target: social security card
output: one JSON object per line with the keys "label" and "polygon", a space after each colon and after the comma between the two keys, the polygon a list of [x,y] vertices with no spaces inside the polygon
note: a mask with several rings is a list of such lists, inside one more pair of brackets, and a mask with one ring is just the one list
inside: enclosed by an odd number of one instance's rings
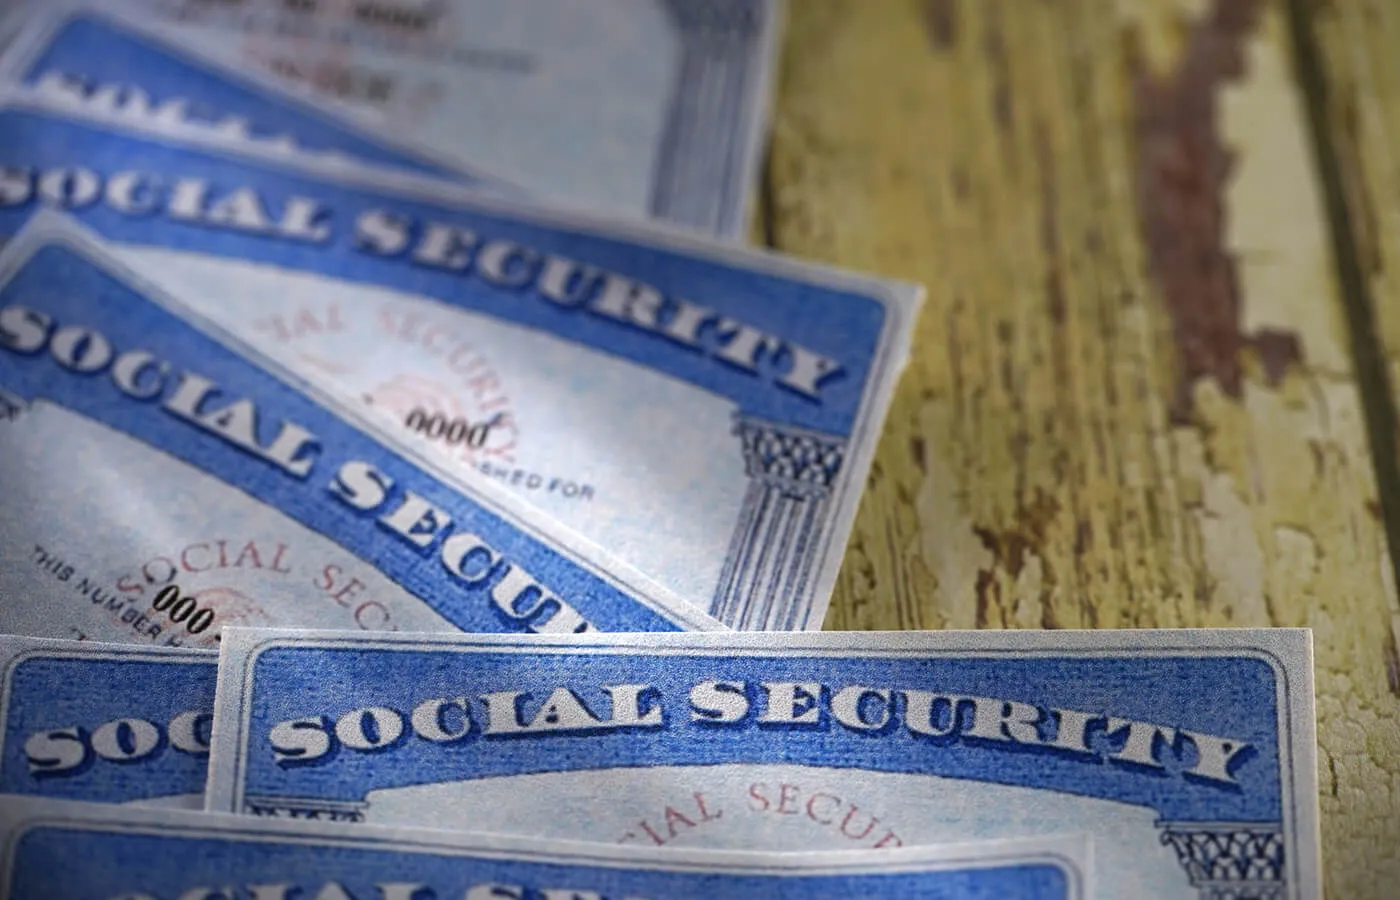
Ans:
{"label": "social security card", "polygon": [[[773,0],[460,0],[449,3],[327,3],[243,2],[235,4],[157,0],[89,0],[81,3],[31,4],[77,10],[73,32],[50,28],[17,35],[14,46],[39,45],[70,74],[223,103],[228,75],[184,83],[170,78],[169,56],[179,56],[181,76],[222,65],[305,91],[316,98],[370,117],[385,131],[412,136],[418,160],[523,187],[529,192],[578,209],[636,218],[650,217],[729,237],[743,237],[760,167],[781,10]],[[122,19],[164,39],[132,51]]]}
{"label": "social security card", "polygon": [[338,825],[315,821],[273,821],[178,811],[0,798],[0,836],[4,856],[0,894],[3,900],[574,900],[641,900],[645,898],[763,900],[844,900],[855,897],[895,897],[919,900],[984,900],[995,896],[1021,900],[1083,900],[1086,896],[1088,847],[1080,837],[920,848],[886,853],[786,854],[657,851],[575,842]]}
{"label": "social security card", "polygon": [[356,412],[318,395],[123,269],[92,237],[56,213],[44,212],[0,253],[0,591],[0,632],[142,644],[212,646],[227,623],[396,630],[538,631],[641,630],[719,627],[695,609],[483,480],[451,475],[366,431]]}
{"label": "social security card", "polygon": [[1310,899],[1320,894],[1310,634],[1303,630],[1111,632],[945,632],[598,636],[574,642],[466,636],[309,634],[235,629],[222,648],[207,802],[210,810],[280,816],[316,814],[346,821],[460,828],[607,841],[630,847],[871,850],[947,841],[1083,832],[1093,839],[1098,897],[1191,899],[1212,888],[1228,895]]}
{"label": "social security card", "polygon": [[56,2],[18,11],[11,17],[18,30],[9,49],[0,58],[0,77],[62,104],[90,107],[143,122],[169,132],[191,131],[281,154],[304,154],[323,166],[349,160],[461,181],[485,190],[514,192],[520,189],[459,159],[447,159],[415,143],[401,140],[354,108],[346,108],[325,97],[289,89],[285,82],[201,53],[185,39],[142,20],[133,4]]}
{"label": "social security card", "polygon": [[44,639],[2,635],[0,643],[0,793],[38,798],[202,808],[212,722],[217,656],[213,651]]}
{"label": "social security card", "polygon": [[293,160],[237,153],[218,143],[170,142],[129,123],[18,100],[0,111],[0,234],[17,228],[37,206],[59,205],[116,246],[124,262],[308,380],[362,406],[442,461],[486,474],[732,626],[747,630],[816,628],[821,622],[895,379],[906,358],[918,289],[654,230],[604,224],[370,174],[328,174]]}

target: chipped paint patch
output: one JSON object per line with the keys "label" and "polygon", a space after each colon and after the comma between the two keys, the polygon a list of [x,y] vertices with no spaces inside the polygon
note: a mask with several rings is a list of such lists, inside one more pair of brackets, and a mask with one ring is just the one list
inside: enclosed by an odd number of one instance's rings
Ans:
{"label": "chipped paint patch", "polygon": [[[970,629],[978,626],[977,587],[980,573],[992,571],[996,559],[976,536],[974,524],[967,515],[957,489],[959,480],[944,454],[942,440],[935,440],[926,450],[927,475],[920,484],[914,502],[919,514],[920,528],[909,549],[928,563],[937,582],[942,600],[938,608],[944,619],[941,627]],[[919,417],[919,429],[922,434],[937,436],[949,434],[952,426],[951,408],[947,403],[935,400],[923,403]]]}
{"label": "chipped paint patch", "polygon": [[1194,382],[1211,377],[1232,399],[1241,397],[1244,350],[1252,348],[1263,360],[1265,370],[1279,380],[1290,363],[1301,360],[1302,348],[1296,332],[1264,328],[1251,336],[1244,331],[1244,304],[1235,252],[1227,246],[1228,210],[1225,193],[1235,174],[1236,158],[1222,136],[1220,95],[1227,84],[1241,83],[1247,74],[1245,44],[1258,27],[1264,4],[1258,0],[1216,0],[1209,12],[1187,25],[1185,45],[1176,66],[1164,72],[1136,71],[1133,85],[1136,170],[1139,221],[1151,273],[1171,317],[1181,370],[1171,408],[1174,422],[1190,421]]}

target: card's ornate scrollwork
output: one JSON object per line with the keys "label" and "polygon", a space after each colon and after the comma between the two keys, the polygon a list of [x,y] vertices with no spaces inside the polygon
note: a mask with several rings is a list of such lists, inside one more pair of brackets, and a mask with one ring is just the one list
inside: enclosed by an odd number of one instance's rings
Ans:
{"label": "card's ornate scrollwork", "polygon": [[247,796],[244,802],[244,813],[262,817],[333,822],[362,823],[365,818],[366,802],[335,801],[313,798],[279,797],[261,797]]}
{"label": "card's ornate scrollwork", "polygon": [[1266,823],[1203,823],[1173,822],[1161,824],[1161,841],[1174,849],[1193,886],[1198,889],[1201,900],[1286,900],[1288,895],[1285,868],[1285,845],[1279,825]]}
{"label": "card's ornate scrollwork", "polygon": [[826,524],[832,488],[845,456],[845,440],[837,436],[742,416],[737,416],[734,429],[740,440],[750,481],[711,608],[711,615],[740,630],[793,630],[806,624],[798,620],[822,531]]}

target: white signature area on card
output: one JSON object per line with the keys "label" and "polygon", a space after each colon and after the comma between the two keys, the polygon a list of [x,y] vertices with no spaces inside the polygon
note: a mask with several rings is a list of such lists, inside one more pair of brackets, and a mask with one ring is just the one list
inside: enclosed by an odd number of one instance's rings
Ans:
{"label": "white signature area on card", "polygon": [[[1111,880],[1099,879],[1097,897],[1190,899],[1196,896],[1171,848],[1161,844],[1155,810],[1129,804],[1026,787],[991,784],[933,776],[796,765],[727,764],[711,766],[658,766],[506,776],[371,791],[365,798],[365,822],[605,841],[625,846],[790,851],[872,849],[935,843],[1078,832],[1092,836],[1096,870],[1114,873]],[[548,798],[548,802],[519,803],[519,797]]]}

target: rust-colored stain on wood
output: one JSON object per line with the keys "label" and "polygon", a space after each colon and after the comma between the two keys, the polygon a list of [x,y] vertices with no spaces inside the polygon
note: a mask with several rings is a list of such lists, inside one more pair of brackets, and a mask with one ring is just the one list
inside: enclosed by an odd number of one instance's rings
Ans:
{"label": "rust-colored stain on wood", "polygon": [[1264,4],[1258,0],[1216,0],[1211,13],[1189,25],[1186,47],[1175,69],[1159,76],[1139,63],[1134,80],[1138,191],[1141,225],[1153,276],[1161,287],[1172,319],[1183,372],[1170,408],[1177,422],[1190,417],[1194,384],[1202,377],[1213,377],[1230,397],[1240,398],[1242,387],[1242,352],[1247,346],[1256,349],[1271,384],[1277,385],[1290,363],[1302,360],[1302,347],[1297,335],[1267,328],[1247,337],[1241,330],[1242,304],[1234,255],[1225,249],[1226,210],[1222,194],[1231,175],[1232,156],[1219,134],[1219,92],[1224,85],[1245,77],[1244,43],[1257,27]]}
{"label": "rust-colored stain on wood", "polygon": [[[1019,511],[1014,527],[999,531],[975,525],[973,531],[999,567],[1015,578],[1020,577],[1030,557],[1041,559],[1046,556],[1044,547],[1048,528],[1060,511],[1058,499],[1045,493],[1038,493],[1027,506]],[[1000,584],[988,569],[979,572],[977,584],[978,610],[978,627],[988,627],[992,622],[989,610],[1003,603]],[[1039,628],[1059,628],[1052,605],[1042,607]],[[1056,579],[1053,567],[1044,563],[1040,576],[1047,588],[1054,589]]]}

